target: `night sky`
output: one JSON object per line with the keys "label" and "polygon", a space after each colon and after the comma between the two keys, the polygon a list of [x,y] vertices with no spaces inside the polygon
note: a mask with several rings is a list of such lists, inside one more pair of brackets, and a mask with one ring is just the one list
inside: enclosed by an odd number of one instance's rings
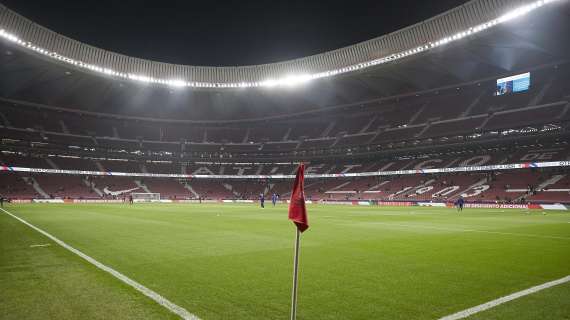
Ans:
{"label": "night sky", "polygon": [[52,0],[48,1],[0,0],[6,6],[42,25],[69,37],[109,50],[137,57],[180,64],[218,66],[260,64],[296,58],[319,53],[349,45],[391,32],[433,16],[466,2],[465,0],[391,0],[313,1],[291,0],[287,1],[255,0],[150,1],[138,0]]}

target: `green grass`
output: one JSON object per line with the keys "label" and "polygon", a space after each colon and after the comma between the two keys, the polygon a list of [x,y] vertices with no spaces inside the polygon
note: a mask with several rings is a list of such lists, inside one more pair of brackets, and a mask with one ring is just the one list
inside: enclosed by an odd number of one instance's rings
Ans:
{"label": "green grass", "polygon": [[[311,227],[302,237],[298,319],[435,319],[529,287],[570,275],[570,213],[550,212],[544,216],[541,211],[469,209],[459,216],[453,209],[332,206],[313,205],[308,207]],[[203,319],[287,319],[289,311],[294,227],[287,220],[287,206],[263,209],[250,205],[11,205],[7,209],[85,253],[159,293]],[[169,318],[173,316],[141,294],[54,244],[48,247],[29,248],[33,245],[52,242],[12,218],[0,213],[0,319],[49,318],[56,319]],[[545,290],[476,315],[473,319],[570,319],[570,284]]]}

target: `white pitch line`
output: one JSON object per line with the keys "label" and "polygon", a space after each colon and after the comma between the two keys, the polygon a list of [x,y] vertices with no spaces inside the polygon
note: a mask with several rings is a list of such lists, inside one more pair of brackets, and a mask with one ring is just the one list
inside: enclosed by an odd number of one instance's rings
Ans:
{"label": "white pitch line", "polygon": [[29,223],[23,219],[11,213],[4,209],[0,208],[1,211],[24,224],[40,233],[53,241],[62,247],[77,255],[98,268],[106,272],[150,298],[173,313],[186,320],[200,320],[196,315],[192,314],[182,307],[180,307],[154,291],[133,280],[112,268],[105,265],[69,245],[43,230]]}
{"label": "white pitch line", "polygon": [[34,245],[30,245],[30,248],[45,247],[51,246],[51,244],[38,244]]}
{"label": "white pitch line", "polygon": [[477,306],[440,318],[439,320],[454,320],[463,319],[475,314],[492,308],[505,303],[519,298],[528,295],[532,294],[551,287],[570,282],[570,275],[563,278],[552,281],[539,285],[499,298]]}

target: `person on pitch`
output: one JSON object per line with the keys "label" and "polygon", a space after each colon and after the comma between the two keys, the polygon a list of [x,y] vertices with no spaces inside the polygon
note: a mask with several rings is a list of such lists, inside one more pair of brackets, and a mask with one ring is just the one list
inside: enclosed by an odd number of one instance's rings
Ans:
{"label": "person on pitch", "polygon": [[464,204],[465,202],[463,197],[461,196],[457,199],[456,204],[456,205],[458,212],[464,211],[463,210]]}
{"label": "person on pitch", "polygon": [[276,193],[273,193],[272,196],[272,203],[275,208],[276,203],[278,199],[278,197]]}
{"label": "person on pitch", "polygon": [[260,204],[261,208],[264,208],[264,202],[265,200],[263,192],[262,194],[261,192],[259,196]]}

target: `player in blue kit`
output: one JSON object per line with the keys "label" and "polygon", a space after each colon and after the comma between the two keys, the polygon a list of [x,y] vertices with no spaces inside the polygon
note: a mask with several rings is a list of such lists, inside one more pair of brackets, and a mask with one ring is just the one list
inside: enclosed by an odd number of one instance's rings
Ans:
{"label": "player in blue kit", "polygon": [[463,209],[465,201],[464,201],[463,197],[460,196],[456,201],[455,204],[457,208],[457,209],[460,213]]}

